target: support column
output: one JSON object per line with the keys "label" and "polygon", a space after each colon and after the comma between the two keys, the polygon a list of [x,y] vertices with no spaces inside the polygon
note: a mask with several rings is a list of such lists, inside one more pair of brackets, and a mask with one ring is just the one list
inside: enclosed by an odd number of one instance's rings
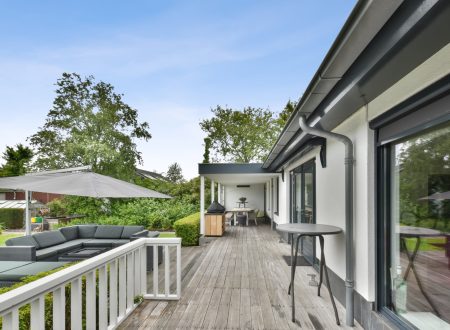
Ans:
{"label": "support column", "polygon": [[31,235],[31,228],[30,209],[30,192],[27,190],[25,190],[25,199],[26,203],[25,218],[25,235]]}
{"label": "support column", "polygon": [[205,183],[204,176],[200,176],[200,234],[203,235],[205,234],[205,219],[204,215],[205,203]]}
{"label": "support column", "polygon": [[217,197],[218,203],[222,204],[221,196],[222,190],[221,192],[222,187],[220,183],[218,183],[218,191],[217,189],[218,195],[218,199]]}
{"label": "support column", "polygon": [[211,180],[211,203],[213,203],[215,199],[215,184],[214,180]]}

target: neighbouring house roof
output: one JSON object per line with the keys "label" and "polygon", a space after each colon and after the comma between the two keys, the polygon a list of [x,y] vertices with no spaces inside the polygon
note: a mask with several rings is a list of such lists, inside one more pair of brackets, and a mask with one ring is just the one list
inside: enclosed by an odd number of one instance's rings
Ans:
{"label": "neighbouring house roof", "polygon": [[448,32],[450,12],[450,3],[445,0],[440,0],[433,2],[392,0],[394,1],[359,1],[346,22],[300,100],[293,114],[288,121],[262,167],[274,171],[280,169],[311,137],[301,131],[298,121],[299,116],[305,115],[309,125],[328,130],[332,130],[359,109],[367,104],[448,43]]}
{"label": "neighbouring house roof", "polygon": [[144,178],[155,180],[159,180],[168,181],[168,179],[161,174],[154,172],[149,171],[141,169],[136,169],[136,174],[141,177]]}
{"label": "neighbouring house roof", "polygon": [[[26,201],[24,200],[0,200],[0,209],[8,208],[15,209],[25,209],[26,207]],[[42,203],[36,200],[32,200],[30,206],[31,209],[42,208],[46,206]]]}

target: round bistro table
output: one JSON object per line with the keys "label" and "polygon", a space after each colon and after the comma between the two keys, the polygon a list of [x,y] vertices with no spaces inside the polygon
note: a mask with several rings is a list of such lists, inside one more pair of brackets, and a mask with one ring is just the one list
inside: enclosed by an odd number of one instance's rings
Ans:
{"label": "round bistro table", "polygon": [[[291,280],[289,285],[288,294],[291,295],[292,305],[292,322],[295,322],[295,308],[294,285],[295,273],[298,251],[299,240],[305,236],[318,237],[319,239],[321,249],[320,270],[320,277],[318,287],[318,296],[320,296],[320,291],[323,280],[323,275],[324,269],[327,283],[327,286],[334,310],[337,325],[340,325],[337,309],[331,289],[328,273],[326,266],[324,251],[324,235],[330,235],[343,233],[341,228],[329,225],[300,223],[293,223],[289,224],[279,224],[276,229],[281,232],[285,232],[289,235],[291,243]],[[294,254],[294,235],[297,235],[295,247],[295,257]]]}

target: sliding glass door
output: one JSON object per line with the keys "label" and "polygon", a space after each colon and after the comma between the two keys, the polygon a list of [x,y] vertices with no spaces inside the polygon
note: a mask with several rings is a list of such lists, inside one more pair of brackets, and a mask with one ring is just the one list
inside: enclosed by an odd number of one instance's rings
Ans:
{"label": "sliding glass door", "polygon": [[[313,159],[295,169],[291,173],[291,216],[290,223],[315,223],[315,160]],[[304,257],[312,264],[314,263],[315,248],[314,239],[309,237],[303,238],[300,246],[300,250]]]}

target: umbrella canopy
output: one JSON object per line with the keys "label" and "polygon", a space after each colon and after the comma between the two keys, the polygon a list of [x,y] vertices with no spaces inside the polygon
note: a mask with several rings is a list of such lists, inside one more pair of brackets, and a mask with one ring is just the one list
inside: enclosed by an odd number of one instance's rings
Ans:
{"label": "umbrella canopy", "polygon": [[48,174],[0,178],[0,188],[5,188],[17,190],[24,190],[69,195],[83,196],[99,198],[132,198],[136,197],[159,198],[171,198],[170,196],[127,182],[92,172],[64,172],[60,173]]}
{"label": "umbrella canopy", "polygon": [[450,200],[450,191],[446,191],[448,192],[438,192],[428,196],[420,198],[420,200]]}
{"label": "umbrella canopy", "polygon": [[170,196],[133,184],[107,176],[102,175],[89,171],[63,171],[46,172],[23,176],[0,178],[0,188],[2,188],[25,191],[26,207],[25,235],[31,235],[31,226],[29,210],[29,191],[52,193],[58,194],[82,196],[100,198],[134,198],[138,197],[151,198],[171,198]]}

